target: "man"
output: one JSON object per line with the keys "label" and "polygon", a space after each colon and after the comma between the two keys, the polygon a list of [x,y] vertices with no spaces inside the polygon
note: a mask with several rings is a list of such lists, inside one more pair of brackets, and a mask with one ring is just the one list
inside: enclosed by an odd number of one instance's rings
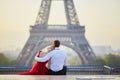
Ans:
{"label": "man", "polygon": [[36,56],[35,59],[36,60],[39,62],[45,62],[49,60],[50,60],[50,64],[51,62],[50,67],[48,74],[51,75],[66,75],[66,56],[67,58],[66,54],[67,53],[65,53],[61,50],[59,49],[60,45],[60,41],[59,40],[55,40],[52,45],[55,49],[49,53],[44,57],[41,58]]}

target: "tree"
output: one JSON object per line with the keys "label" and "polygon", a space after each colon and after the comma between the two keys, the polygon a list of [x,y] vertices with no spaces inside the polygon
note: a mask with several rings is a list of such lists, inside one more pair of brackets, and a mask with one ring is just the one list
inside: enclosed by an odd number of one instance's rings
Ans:
{"label": "tree", "polygon": [[18,64],[17,60],[13,60],[9,62],[9,66],[17,66]]}
{"label": "tree", "polygon": [[96,64],[100,64],[105,65],[105,63],[104,59],[100,58],[102,57],[97,57],[94,63]]}
{"label": "tree", "polygon": [[0,66],[5,66],[9,65],[9,59],[2,53],[0,53]]}
{"label": "tree", "polygon": [[94,63],[97,64],[101,64],[109,66],[120,66],[120,56],[117,56],[113,54],[107,54],[109,55],[105,55],[102,59],[102,57],[97,57]]}
{"label": "tree", "polygon": [[106,65],[111,66],[120,66],[120,56],[118,56],[111,54],[109,54],[105,56],[104,60],[106,64]]}

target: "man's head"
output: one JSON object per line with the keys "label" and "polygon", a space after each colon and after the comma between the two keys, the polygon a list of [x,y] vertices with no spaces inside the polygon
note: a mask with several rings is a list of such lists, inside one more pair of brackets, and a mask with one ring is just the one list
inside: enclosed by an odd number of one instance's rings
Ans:
{"label": "man's head", "polygon": [[59,47],[60,45],[60,41],[58,40],[53,41],[53,45],[52,43],[53,47]]}

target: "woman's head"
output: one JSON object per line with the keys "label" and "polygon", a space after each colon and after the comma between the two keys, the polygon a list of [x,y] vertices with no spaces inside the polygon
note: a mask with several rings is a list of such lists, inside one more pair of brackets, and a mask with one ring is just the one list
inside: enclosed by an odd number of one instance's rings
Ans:
{"label": "woman's head", "polygon": [[47,48],[46,46],[46,52],[48,53],[54,49],[52,46],[48,46]]}

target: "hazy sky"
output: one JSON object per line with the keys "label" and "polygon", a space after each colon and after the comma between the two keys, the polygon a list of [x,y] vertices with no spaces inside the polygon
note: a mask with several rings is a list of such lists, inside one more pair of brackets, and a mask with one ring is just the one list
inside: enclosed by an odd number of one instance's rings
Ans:
{"label": "hazy sky", "polygon": [[[120,49],[120,0],[74,0],[76,9],[77,12],[79,17],[80,25],[85,25],[86,31],[86,33],[85,34],[87,39],[91,45],[111,45],[113,49]],[[40,4],[41,0],[0,0],[0,50],[6,50],[19,48],[23,48],[23,47],[29,36],[29,25],[34,25],[34,23],[36,19]],[[50,15],[49,24],[66,24],[63,6],[62,1],[59,1],[55,0],[52,4],[51,13]]]}

